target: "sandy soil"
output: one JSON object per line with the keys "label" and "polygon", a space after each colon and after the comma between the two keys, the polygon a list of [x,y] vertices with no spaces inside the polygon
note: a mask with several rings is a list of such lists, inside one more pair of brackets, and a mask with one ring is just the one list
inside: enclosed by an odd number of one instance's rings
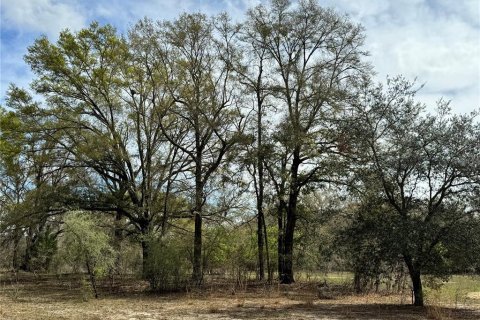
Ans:
{"label": "sandy soil", "polygon": [[396,295],[368,295],[362,296],[340,295],[327,299],[319,299],[314,287],[305,285],[243,288],[234,292],[226,288],[206,288],[202,291],[164,294],[150,294],[142,292],[144,283],[133,282],[115,290],[115,293],[109,293],[107,289],[103,290],[100,299],[91,299],[84,301],[85,294],[78,286],[78,281],[52,278],[39,278],[16,281],[0,281],[0,319],[117,319],[121,320],[150,319],[188,320],[193,319],[299,319],[397,319],[480,319],[480,308],[472,307],[466,308],[432,307],[420,308],[407,305],[409,299]]}

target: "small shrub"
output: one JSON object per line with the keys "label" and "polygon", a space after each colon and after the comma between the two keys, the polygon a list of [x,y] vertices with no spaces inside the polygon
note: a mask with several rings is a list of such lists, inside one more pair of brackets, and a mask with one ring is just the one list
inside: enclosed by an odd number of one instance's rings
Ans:
{"label": "small shrub", "polygon": [[216,306],[210,306],[208,310],[208,312],[213,314],[215,313],[219,313],[220,311],[218,307]]}
{"label": "small shrub", "polygon": [[[92,291],[96,298],[98,298],[98,294],[96,282],[98,277],[105,276],[113,266],[115,261],[115,253],[110,244],[110,238],[106,230],[102,229],[92,215],[84,212],[72,212],[65,217],[64,224],[64,239],[62,256],[75,270],[84,269],[87,273]],[[83,298],[83,290],[82,292],[82,300]]]}
{"label": "small shrub", "polygon": [[173,291],[185,289],[188,283],[190,272],[190,263],[189,263],[186,244],[182,243],[181,239],[175,238],[165,238],[163,239],[153,239],[149,240],[149,253],[146,262],[145,278],[149,281],[151,289],[157,291]]}

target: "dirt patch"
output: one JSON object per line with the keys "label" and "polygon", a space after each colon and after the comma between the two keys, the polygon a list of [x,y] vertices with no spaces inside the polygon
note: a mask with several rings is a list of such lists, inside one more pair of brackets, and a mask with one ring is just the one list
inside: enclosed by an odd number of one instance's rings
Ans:
{"label": "dirt patch", "polygon": [[[325,300],[319,299],[314,285],[304,284],[296,284],[292,286],[272,286],[252,285],[241,290],[231,290],[228,286],[220,287],[207,287],[200,290],[186,292],[163,294],[151,294],[138,290],[144,285],[140,281],[133,279],[125,281],[117,290],[109,291],[107,285],[103,288],[101,298],[82,301],[82,291],[75,284],[77,280],[66,277],[60,279],[56,278],[37,280],[4,281],[0,282],[0,319],[30,319],[34,320],[47,319],[57,319],[92,320],[96,319],[119,320],[161,319],[170,320],[215,319],[232,320],[261,319],[322,319],[326,320],[361,319],[393,319],[397,320],[440,319],[480,319],[480,309],[436,307],[419,308],[406,305],[405,297],[397,295],[368,295],[360,296],[350,295],[339,289],[332,299]],[[130,288],[128,292],[121,288]]]}
{"label": "dirt patch", "polygon": [[466,294],[467,298],[471,299],[480,300],[480,292],[470,292]]}

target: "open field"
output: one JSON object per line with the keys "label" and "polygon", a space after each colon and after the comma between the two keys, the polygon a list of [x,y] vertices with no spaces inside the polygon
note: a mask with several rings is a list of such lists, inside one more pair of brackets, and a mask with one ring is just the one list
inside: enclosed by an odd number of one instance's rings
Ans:
{"label": "open field", "polygon": [[[409,306],[409,297],[407,293],[403,295],[351,295],[341,286],[331,286],[331,299],[319,299],[316,283],[299,282],[290,286],[268,286],[252,283],[236,290],[229,285],[219,286],[205,286],[202,291],[192,291],[178,293],[156,294],[145,292],[146,284],[134,279],[118,282],[112,288],[103,283],[101,299],[87,299],[88,289],[82,289],[78,276],[60,276],[30,275],[22,274],[17,280],[9,274],[2,274],[0,282],[0,319],[186,319],[384,319],[480,319],[480,278],[457,276],[437,291],[427,290],[427,302],[431,306],[423,308]],[[339,275],[329,275],[334,278]]]}

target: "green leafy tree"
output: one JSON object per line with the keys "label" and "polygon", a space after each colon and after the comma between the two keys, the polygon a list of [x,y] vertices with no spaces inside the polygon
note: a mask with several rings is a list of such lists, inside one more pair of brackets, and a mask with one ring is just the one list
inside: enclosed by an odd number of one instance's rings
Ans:
{"label": "green leafy tree", "polygon": [[110,269],[114,266],[116,255],[111,243],[111,239],[108,230],[99,226],[99,221],[93,218],[91,214],[84,212],[71,212],[64,219],[63,250],[62,255],[67,262],[73,266],[79,268],[85,268],[88,275],[91,287],[96,299],[98,295],[97,281],[98,277],[106,275]]}
{"label": "green leafy tree", "polygon": [[48,133],[60,148],[68,152],[64,165],[82,169],[77,176],[81,190],[78,195],[77,206],[84,209],[107,212],[116,215],[118,237],[126,227],[128,232],[136,235],[142,246],[144,259],[148,256],[148,237],[155,232],[164,232],[173,177],[177,174],[182,164],[178,160],[178,149],[168,142],[161,133],[160,115],[171,100],[163,95],[164,76],[153,58],[151,42],[133,29],[128,38],[117,36],[115,28],[92,23],[90,27],[74,33],[67,30],[62,32],[57,43],[52,43],[45,37],[37,40],[29,49],[26,60],[38,77],[33,84],[34,90],[46,98],[46,104],[37,107],[36,118],[43,120],[37,129]]}
{"label": "green leafy tree", "polygon": [[270,95],[268,75],[268,55],[267,48],[262,44],[266,41],[267,33],[261,32],[266,28],[256,20],[249,19],[241,25],[240,31],[234,34],[238,40],[238,49],[241,53],[234,61],[235,73],[246,97],[245,101],[251,100],[253,105],[252,110],[256,119],[249,121],[248,130],[255,139],[255,144],[247,146],[241,162],[253,180],[253,184],[256,201],[257,232],[258,278],[263,281],[265,275],[265,262],[270,282],[273,278],[268,241],[267,227],[265,218],[266,196],[266,172],[264,164],[266,155],[264,139],[265,139],[266,123],[264,117],[268,115],[267,110],[269,103],[268,99]]}
{"label": "green leafy tree", "polygon": [[16,209],[22,202],[28,189],[27,184],[29,177],[21,158],[21,135],[15,134],[20,126],[20,121],[13,112],[8,112],[4,109],[0,107],[0,199],[1,203],[0,222],[2,241],[4,245],[8,242],[13,244],[12,253],[12,266],[14,270],[18,269],[19,259],[18,255],[19,245],[22,235],[21,227],[19,223],[13,223],[12,218]]}
{"label": "green leafy tree", "polygon": [[421,276],[426,273],[436,276],[447,276],[455,270],[455,260],[450,259],[460,252],[466,256],[479,254],[469,251],[477,246],[468,246],[475,237],[469,232],[478,221],[479,207],[469,200],[479,187],[480,139],[480,124],[475,121],[476,113],[468,115],[451,115],[447,102],[439,101],[437,114],[426,114],[422,105],[413,101],[416,91],[412,84],[401,78],[389,79],[389,85],[385,90],[381,86],[373,87],[367,83],[359,95],[358,105],[354,103],[356,116],[350,127],[353,142],[356,138],[357,158],[354,169],[356,182],[353,186],[363,195],[371,193],[381,200],[378,209],[377,226],[385,221],[381,229],[384,234],[383,249],[388,248],[402,257],[409,271],[415,296],[415,305],[423,306],[423,292]]}
{"label": "green leafy tree", "polygon": [[[162,132],[169,142],[180,150],[188,164],[188,169],[184,174],[186,185],[192,188],[187,192],[191,195],[190,214],[195,222],[193,260],[193,281],[200,285],[203,276],[202,267],[202,230],[204,207],[208,200],[207,191],[215,176],[224,166],[227,161],[227,153],[243,140],[242,132],[243,120],[237,104],[232,76],[231,55],[229,50],[231,39],[222,35],[228,34],[228,20],[223,16],[211,21],[203,14],[184,14],[172,22],[166,22],[160,25],[156,32],[161,35],[158,53],[162,59],[163,67],[167,79],[166,84],[167,91],[171,104],[161,115]],[[173,120],[176,125],[169,127]],[[147,24],[146,29],[152,26]]]}
{"label": "green leafy tree", "polygon": [[271,1],[270,7],[260,6],[248,12],[249,25],[253,25],[253,35],[248,39],[253,39],[254,45],[265,49],[269,70],[264,73],[268,75],[269,83],[268,88],[272,94],[272,104],[278,119],[269,137],[268,155],[265,162],[277,199],[278,241],[278,271],[281,283],[294,283],[293,262],[294,235],[298,216],[298,207],[302,189],[313,184],[333,180],[332,165],[337,159],[336,155],[342,153],[337,124],[343,113],[341,112],[348,97],[358,80],[369,73],[369,68],[361,59],[367,54],[361,48],[364,37],[362,28],[350,22],[348,18],[327,9],[320,7],[316,1],[300,1],[297,6],[292,6],[289,0]]}
{"label": "green leafy tree", "polygon": [[[47,269],[50,261],[51,255],[55,249],[55,240],[59,230],[58,225],[59,220],[57,216],[65,210],[63,204],[70,194],[72,181],[65,180],[69,170],[63,166],[62,158],[64,154],[56,149],[53,141],[41,133],[31,130],[32,124],[30,116],[36,105],[27,92],[12,85],[8,90],[6,102],[11,111],[3,113],[0,129],[2,144],[0,154],[1,162],[0,167],[3,172],[1,183],[1,192],[5,201],[5,213],[2,229],[7,231],[5,240],[13,242],[13,266],[16,270],[18,266],[27,271],[35,269]],[[20,264],[18,254],[18,244],[24,236],[26,241],[25,252]],[[50,243],[51,248],[47,250],[46,243]]]}

